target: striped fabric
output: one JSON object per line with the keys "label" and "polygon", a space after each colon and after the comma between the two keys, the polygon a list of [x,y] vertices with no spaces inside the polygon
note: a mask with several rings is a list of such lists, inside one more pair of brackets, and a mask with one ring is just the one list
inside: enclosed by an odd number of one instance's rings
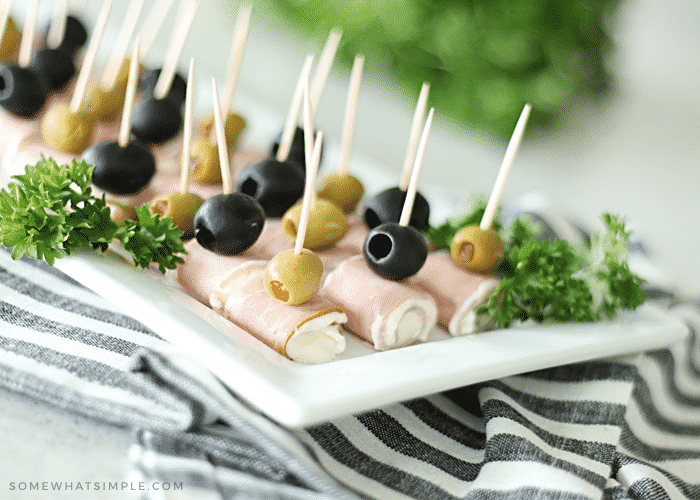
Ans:
{"label": "striped fabric", "polygon": [[[142,500],[161,499],[465,499],[644,499],[671,498],[700,499],[700,304],[672,303],[669,309],[691,327],[691,336],[667,349],[533,372],[416,399],[301,429],[284,429],[243,404],[209,375],[187,369],[193,361],[115,307],[58,271],[31,260],[11,261],[8,251],[0,250],[0,388],[56,408],[139,430],[132,451],[132,480],[183,482],[182,491],[146,491]],[[659,296],[668,297],[668,291],[658,286]]]}

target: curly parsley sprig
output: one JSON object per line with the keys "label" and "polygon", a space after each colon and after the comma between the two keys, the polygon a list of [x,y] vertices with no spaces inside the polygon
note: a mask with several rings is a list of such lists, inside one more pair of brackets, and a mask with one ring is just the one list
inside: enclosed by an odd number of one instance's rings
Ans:
{"label": "curly parsley sprig", "polygon": [[174,269],[177,264],[184,261],[175,254],[184,252],[184,247],[180,239],[182,232],[173,224],[172,219],[151,215],[146,206],[136,209],[139,221],[127,221],[121,226],[113,221],[104,197],[94,197],[90,185],[94,168],[83,161],[79,163],[75,160],[69,165],[59,165],[51,158],[43,158],[35,165],[26,167],[25,174],[13,176],[16,181],[0,192],[0,244],[12,249],[12,259],[19,259],[24,255],[46,261],[50,266],[58,259],[70,254],[74,249],[87,248],[106,251],[110,242],[117,239],[132,256],[136,266],[147,267],[152,263],[158,264],[159,270],[164,273],[166,269]]}

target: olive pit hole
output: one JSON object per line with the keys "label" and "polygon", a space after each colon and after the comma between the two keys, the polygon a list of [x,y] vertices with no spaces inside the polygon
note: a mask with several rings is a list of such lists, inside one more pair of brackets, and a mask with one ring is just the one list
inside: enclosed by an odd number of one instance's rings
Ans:
{"label": "olive pit hole", "polygon": [[254,198],[258,189],[258,182],[251,178],[247,178],[241,185],[241,192]]}
{"label": "olive pit hole", "polygon": [[372,236],[369,241],[367,246],[368,252],[377,262],[385,258],[392,252],[393,246],[392,238],[385,234],[380,233]]}
{"label": "olive pit hole", "polygon": [[215,238],[213,234],[209,229],[205,227],[200,227],[196,232],[196,239],[201,246],[205,248],[209,249],[214,242]]}

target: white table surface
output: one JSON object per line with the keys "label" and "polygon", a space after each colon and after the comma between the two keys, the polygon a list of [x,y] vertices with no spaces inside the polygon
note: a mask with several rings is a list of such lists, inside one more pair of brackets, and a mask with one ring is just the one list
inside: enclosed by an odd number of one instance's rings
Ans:
{"label": "white table surface", "polygon": [[[556,131],[523,144],[505,189],[504,202],[534,190],[544,192],[557,206],[586,224],[594,224],[600,212],[609,211],[625,215],[653,253],[653,259],[671,280],[691,292],[700,293],[700,267],[695,256],[700,245],[700,96],[697,90],[700,79],[700,3],[693,0],[639,0],[623,4],[614,23],[618,50],[614,57],[617,89],[608,102],[592,106],[585,103]],[[7,398],[0,405],[0,433],[4,436],[0,449],[0,498],[55,499],[94,498],[89,495],[76,497],[75,493],[9,491],[9,481],[122,481],[125,475],[130,438],[127,433],[63,415]],[[238,93],[242,112],[248,105],[243,98],[263,104],[270,116],[283,116],[305,53],[309,50],[319,51],[324,40],[307,41],[259,18],[262,13],[254,12]],[[454,195],[447,182],[456,175],[464,176],[463,196],[490,192],[505,146],[437,115],[427,152],[421,181],[444,188],[450,196]],[[380,183],[398,177],[416,96],[394,96],[391,85],[372,74],[365,75],[357,119],[356,151],[385,168]],[[217,0],[203,0],[182,58],[182,69],[193,55],[202,74],[214,75],[223,82],[226,63],[218,54],[228,54],[235,12],[227,12]],[[319,111],[318,122],[330,138],[339,137],[349,68],[335,67]],[[127,2],[116,2],[106,37],[114,37]],[[87,2],[87,18],[94,19],[101,2]],[[266,142],[262,129],[247,138],[253,145]],[[123,493],[102,492],[99,499],[129,498]],[[156,42],[162,47],[172,29],[167,24]],[[156,50],[146,63],[158,62]]]}

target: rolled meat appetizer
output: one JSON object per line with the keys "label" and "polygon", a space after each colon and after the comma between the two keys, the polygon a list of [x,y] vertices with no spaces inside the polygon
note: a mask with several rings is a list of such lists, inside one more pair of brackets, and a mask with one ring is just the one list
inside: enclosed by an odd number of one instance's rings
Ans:
{"label": "rolled meat appetizer", "polygon": [[378,350],[386,350],[413,344],[425,340],[436,323],[437,315],[437,305],[430,295],[405,284],[384,279],[369,269],[362,256],[354,256],[341,263],[326,279],[320,294],[343,308],[348,318],[347,329],[370,343]]}
{"label": "rolled meat appetizer", "polygon": [[[347,317],[341,308],[318,294],[304,304],[291,306],[275,300],[267,293],[263,281],[267,262],[251,261],[234,268],[218,285],[210,297],[210,304],[214,310],[250,333],[269,346],[292,360],[305,363],[326,363],[345,350],[345,340],[341,333],[341,325],[347,321]],[[199,279],[208,279],[203,276]]]}
{"label": "rolled meat appetizer", "polygon": [[417,288],[429,294],[435,299],[438,309],[438,322],[447,329],[450,334],[454,336],[469,334],[488,329],[491,325],[491,318],[487,316],[477,316],[476,311],[488,298],[499,285],[499,281],[491,276],[472,273],[457,265],[451,256],[449,251],[438,251],[429,253],[426,262],[418,274],[411,279],[411,284]]}

